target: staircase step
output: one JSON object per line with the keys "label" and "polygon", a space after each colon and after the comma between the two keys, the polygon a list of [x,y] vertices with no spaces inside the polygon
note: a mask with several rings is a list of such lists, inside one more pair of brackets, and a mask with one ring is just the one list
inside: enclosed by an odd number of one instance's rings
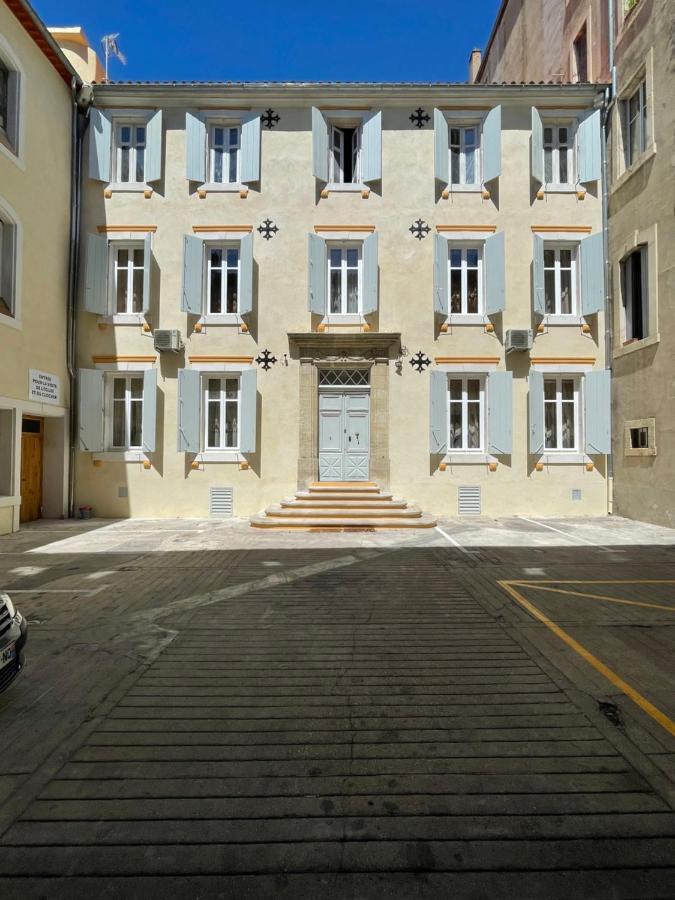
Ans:
{"label": "staircase step", "polygon": [[378,493],[380,489],[377,484],[370,482],[317,482],[309,485],[308,489],[310,493],[314,493],[318,494],[335,492],[358,493]]}
{"label": "staircase step", "polygon": [[251,525],[257,528],[279,530],[310,530],[325,531],[360,530],[372,531],[378,529],[411,529],[434,528],[437,521],[428,515],[407,519],[402,517],[372,518],[357,516],[350,518],[323,518],[311,516],[294,518],[272,517],[264,515],[260,515],[251,518]]}
{"label": "staircase step", "polygon": [[303,499],[285,498],[280,502],[282,507],[309,509],[334,508],[349,509],[403,509],[407,507],[407,501],[399,499],[370,499],[357,500],[352,498],[340,500],[327,499],[323,496],[319,498]]}
{"label": "staircase step", "polygon": [[310,510],[302,508],[292,508],[274,505],[267,508],[265,512],[268,517],[309,518],[351,519],[355,517],[362,518],[420,518],[422,514],[421,509],[414,507],[382,509],[383,508],[351,510],[333,507],[325,508],[314,508]]}
{"label": "staircase step", "polygon": [[339,502],[353,500],[353,501],[374,500],[379,501],[384,500],[388,501],[393,499],[392,494],[388,492],[358,492],[340,491],[332,490],[334,491],[318,492],[300,491],[296,492],[295,497],[299,500],[335,501]]}

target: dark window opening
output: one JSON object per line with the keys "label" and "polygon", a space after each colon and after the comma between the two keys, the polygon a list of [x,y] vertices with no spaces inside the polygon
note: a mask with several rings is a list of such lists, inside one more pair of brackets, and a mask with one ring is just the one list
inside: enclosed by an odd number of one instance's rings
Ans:
{"label": "dark window opening", "polygon": [[625,314],[625,337],[627,341],[640,340],[644,339],[648,334],[647,319],[647,305],[648,301],[646,285],[647,272],[646,267],[646,247],[641,247],[630,253],[622,262],[622,277],[623,299]]}
{"label": "dark window opening", "polygon": [[356,175],[356,144],[359,137],[355,136],[357,129],[353,128],[342,128],[344,139],[344,163],[343,167],[344,179],[344,183],[353,183],[357,180]]}
{"label": "dark window opening", "polygon": [[585,23],[574,42],[573,48],[576,80],[578,82],[588,82],[588,58],[587,29]]}
{"label": "dark window opening", "polygon": [[25,433],[39,434],[41,431],[41,421],[38,419],[22,418],[22,432]]}
{"label": "dark window opening", "polygon": [[644,449],[649,447],[649,436],[647,427],[638,427],[636,428],[631,428],[630,433],[631,449]]}
{"label": "dark window opening", "polygon": [[9,72],[5,65],[0,60],[0,128],[7,132],[8,124],[9,102]]}

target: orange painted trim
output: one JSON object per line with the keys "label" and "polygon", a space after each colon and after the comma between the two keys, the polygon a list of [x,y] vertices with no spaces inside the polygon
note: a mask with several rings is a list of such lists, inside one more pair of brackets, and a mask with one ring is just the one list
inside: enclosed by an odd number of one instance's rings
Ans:
{"label": "orange painted trim", "polygon": [[323,232],[328,232],[332,233],[345,231],[354,232],[372,233],[376,230],[374,225],[348,225],[315,225],[314,229],[316,233]]}
{"label": "orange painted trim", "polygon": [[201,226],[193,226],[193,233],[200,233],[234,232],[239,233],[250,233],[253,229],[253,225],[205,225]]}
{"label": "orange painted trim", "polygon": [[467,357],[435,357],[435,362],[438,364],[463,363],[481,363],[498,364],[501,358],[497,357],[465,356]]}
{"label": "orange painted trim", "polygon": [[533,225],[530,230],[534,233],[553,233],[557,232],[568,233],[582,233],[589,234],[593,230],[591,226],[568,226],[546,225]]}
{"label": "orange painted trim", "polygon": [[532,357],[530,361],[533,364],[576,364],[593,365],[596,361],[594,357],[552,357],[548,358],[542,357]]}
{"label": "orange painted trim", "polygon": [[128,362],[156,362],[156,356],[135,355],[121,355],[117,356],[113,355],[107,356],[92,356],[92,362],[97,363]]}
{"label": "orange painted trim", "polygon": [[437,225],[436,229],[438,233],[474,232],[496,233],[497,227],[493,225],[456,225]]}
{"label": "orange painted trim", "polygon": [[242,363],[246,363],[249,364],[253,362],[253,356],[236,356],[214,355],[191,355],[189,358],[189,363],[202,362]]}
{"label": "orange painted trim", "polygon": [[150,232],[155,233],[158,227],[157,225],[98,225],[97,230],[99,234],[110,233],[131,232],[146,233]]}

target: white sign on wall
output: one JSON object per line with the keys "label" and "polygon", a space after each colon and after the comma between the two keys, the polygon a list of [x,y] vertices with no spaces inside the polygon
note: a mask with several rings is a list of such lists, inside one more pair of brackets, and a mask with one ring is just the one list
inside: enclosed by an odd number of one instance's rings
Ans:
{"label": "white sign on wall", "polygon": [[53,404],[59,405],[60,397],[60,379],[56,376],[52,374],[31,369],[29,371],[29,399],[37,402]]}

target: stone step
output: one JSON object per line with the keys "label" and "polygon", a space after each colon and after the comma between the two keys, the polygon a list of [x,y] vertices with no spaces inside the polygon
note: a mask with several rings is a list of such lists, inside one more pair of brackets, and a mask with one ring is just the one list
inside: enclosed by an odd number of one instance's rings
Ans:
{"label": "stone step", "polygon": [[268,517],[278,517],[301,518],[309,516],[313,518],[329,518],[338,519],[359,517],[360,518],[421,518],[422,512],[418,507],[364,509],[362,508],[357,511],[336,507],[304,509],[274,505],[267,508],[265,512]]}
{"label": "stone step", "polygon": [[407,506],[407,501],[400,499],[389,499],[383,498],[358,500],[353,498],[340,500],[330,500],[323,496],[319,498],[296,499],[292,498],[286,498],[281,501],[281,506],[293,508],[314,509],[326,508],[363,509],[386,509],[397,508],[402,509]]}
{"label": "stone step", "polygon": [[251,526],[258,528],[272,530],[296,530],[338,531],[351,529],[371,531],[381,529],[411,529],[434,528],[437,523],[431,516],[425,515],[415,518],[372,518],[357,516],[350,518],[324,518],[309,516],[302,518],[288,518],[259,515],[251,518]]}
{"label": "stone step", "polygon": [[358,493],[378,493],[380,489],[378,485],[372,482],[315,482],[308,486],[309,492],[318,494],[335,492]]}
{"label": "stone step", "polygon": [[388,492],[372,492],[368,493],[360,492],[336,491],[334,490],[329,492],[320,492],[298,491],[295,495],[296,499],[301,500],[309,500],[314,499],[318,500],[339,501],[337,502],[352,500],[356,501],[369,500],[393,500],[392,494]]}

